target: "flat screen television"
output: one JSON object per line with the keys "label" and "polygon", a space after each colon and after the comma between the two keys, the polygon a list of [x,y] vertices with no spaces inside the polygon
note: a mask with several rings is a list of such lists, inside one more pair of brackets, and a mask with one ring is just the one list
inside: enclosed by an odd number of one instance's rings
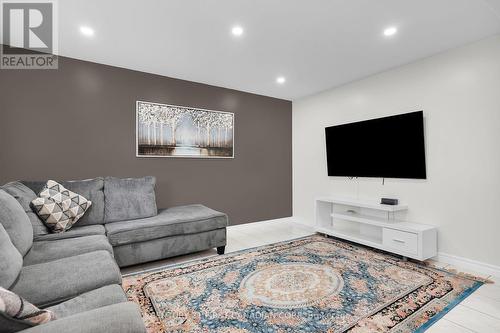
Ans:
{"label": "flat screen television", "polygon": [[426,179],[425,149],[423,111],[409,113],[363,121],[334,126],[325,128],[328,176],[359,177],[399,178],[414,179]]}

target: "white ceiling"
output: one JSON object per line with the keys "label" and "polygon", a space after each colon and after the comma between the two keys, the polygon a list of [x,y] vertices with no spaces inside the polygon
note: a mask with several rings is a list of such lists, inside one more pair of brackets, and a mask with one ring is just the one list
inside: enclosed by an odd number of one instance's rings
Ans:
{"label": "white ceiling", "polygon": [[[114,0],[59,0],[60,55],[152,73],[292,100],[324,90],[467,43],[500,33],[500,0]],[[398,35],[388,39],[381,34],[386,26],[398,26]],[[79,31],[80,25],[88,25],[96,31],[93,38],[83,37]],[[230,31],[234,24],[240,24],[245,30],[242,38],[235,38]],[[276,84],[275,80],[281,74],[288,80],[282,85]]]}

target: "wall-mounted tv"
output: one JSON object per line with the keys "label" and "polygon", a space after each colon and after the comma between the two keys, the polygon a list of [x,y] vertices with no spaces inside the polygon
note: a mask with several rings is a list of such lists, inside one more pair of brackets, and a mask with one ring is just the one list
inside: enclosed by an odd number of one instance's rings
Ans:
{"label": "wall-mounted tv", "polygon": [[423,111],[409,113],[363,121],[334,126],[325,128],[328,176],[359,177],[399,178],[414,179],[426,179],[426,172]]}

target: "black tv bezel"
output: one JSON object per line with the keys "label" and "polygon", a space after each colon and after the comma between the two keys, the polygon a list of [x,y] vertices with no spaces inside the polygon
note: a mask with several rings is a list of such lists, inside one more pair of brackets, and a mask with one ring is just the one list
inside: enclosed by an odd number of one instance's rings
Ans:
{"label": "black tv bezel", "polygon": [[[421,111],[416,111],[393,115],[389,116],[381,117],[358,121],[346,123],[325,127],[325,146],[327,162],[327,171],[328,177],[336,177],[359,178],[377,178],[418,180],[427,180],[427,172],[426,143],[424,110],[419,110]],[[412,176],[405,176],[399,177],[391,175],[386,175],[372,174],[366,173],[362,175],[346,174],[339,174],[331,175],[328,165],[328,148],[327,133],[328,129],[356,124],[365,123],[373,121],[414,114],[418,113],[422,115],[422,126],[423,154],[423,163],[424,167],[422,177]]]}

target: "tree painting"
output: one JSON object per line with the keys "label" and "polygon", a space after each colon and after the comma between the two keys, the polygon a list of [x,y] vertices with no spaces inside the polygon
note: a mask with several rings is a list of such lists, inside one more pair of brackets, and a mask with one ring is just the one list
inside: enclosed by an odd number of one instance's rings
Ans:
{"label": "tree painting", "polygon": [[137,157],[189,157],[212,158],[234,158],[234,148],[233,144],[234,132],[234,113],[216,111],[138,101],[136,113]]}

